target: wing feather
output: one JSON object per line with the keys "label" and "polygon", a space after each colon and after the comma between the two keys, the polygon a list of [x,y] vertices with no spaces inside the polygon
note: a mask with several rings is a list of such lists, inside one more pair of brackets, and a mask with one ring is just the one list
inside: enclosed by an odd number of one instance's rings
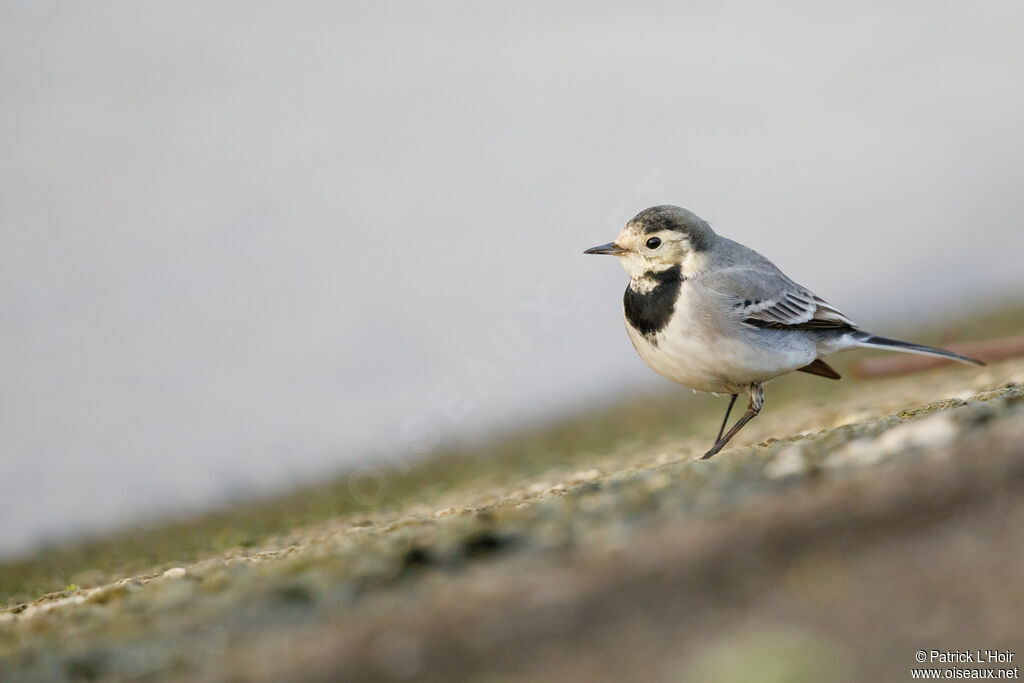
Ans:
{"label": "wing feather", "polygon": [[751,326],[770,329],[819,330],[854,328],[856,324],[835,307],[791,280],[776,268],[728,268],[702,277],[704,285],[726,298],[730,311],[742,322]]}

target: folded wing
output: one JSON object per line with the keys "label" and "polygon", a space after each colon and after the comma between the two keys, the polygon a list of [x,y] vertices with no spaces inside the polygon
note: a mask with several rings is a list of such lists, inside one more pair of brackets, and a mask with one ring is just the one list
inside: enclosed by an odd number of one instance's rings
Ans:
{"label": "folded wing", "polygon": [[855,323],[832,305],[791,280],[778,270],[746,269],[728,269],[720,271],[709,277],[703,284],[725,298],[732,314],[744,324],[766,329],[811,330],[850,329],[857,327]]}

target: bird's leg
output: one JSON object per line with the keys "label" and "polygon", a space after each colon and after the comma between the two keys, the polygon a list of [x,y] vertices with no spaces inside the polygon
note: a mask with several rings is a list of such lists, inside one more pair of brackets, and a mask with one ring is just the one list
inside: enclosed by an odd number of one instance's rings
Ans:
{"label": "bird's leg", "polygon": [[724,432],[730,414],[732,409],[735,402],[738,397],[738,394],[731,394],[731,396],[727,409],[726,413],[721,425],[720,430],[716,438],[716,442],[721,439]]}
{"label": "bird's leg", "polygon": [[703,457],[703,459],[708,459],[720,451],[740,430],[748,422],[759,414],[764,402],[764,396],[762,384],[755,384],[750,386],[750,398],[747,411],[733,426],[725,436],[719,438],[713,446]]}

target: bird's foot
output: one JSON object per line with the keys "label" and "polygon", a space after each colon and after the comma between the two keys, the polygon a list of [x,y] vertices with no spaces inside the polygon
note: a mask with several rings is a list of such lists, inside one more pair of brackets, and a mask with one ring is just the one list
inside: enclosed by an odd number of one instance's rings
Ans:
{"label": "bird's foot", "polygon": [[717,445],[713,447],[700,458],[705,460],[710,458],[716,454],[721,450],[721,446]]}

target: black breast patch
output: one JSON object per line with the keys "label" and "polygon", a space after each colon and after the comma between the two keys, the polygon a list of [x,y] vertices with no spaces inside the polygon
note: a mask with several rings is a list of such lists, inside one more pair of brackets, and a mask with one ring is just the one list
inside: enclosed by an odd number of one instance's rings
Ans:
{"label": "black breast patch", "polygon": [[677,265],[663,271],[650,273],[645,276],[656,283],[653,289],[643,294],[627,287],[624,297],[624,310],[628,323],[647,337],[652,337],[666,326],[671,318],[682,283],[681,266]]}

